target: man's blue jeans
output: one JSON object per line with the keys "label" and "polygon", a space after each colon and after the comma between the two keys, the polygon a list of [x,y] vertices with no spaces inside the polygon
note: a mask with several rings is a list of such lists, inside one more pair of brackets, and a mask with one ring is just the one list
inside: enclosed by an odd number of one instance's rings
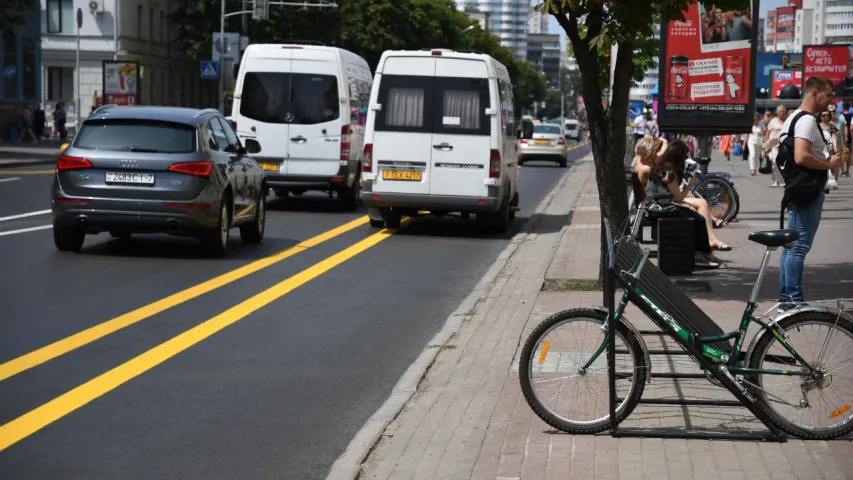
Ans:
{"label": "man's blue jeans", "polygon": [[793,245],[791,249],[784,249],[781,254],[780,261],[780,302],[803,302],[802,280],[805,260],[807,254],[811,248],[820,223],[825,196],[822,192],[820,197],[808,205],[800,207],[791,204],[788,208],[788,228],[800,230],[800,237]]}

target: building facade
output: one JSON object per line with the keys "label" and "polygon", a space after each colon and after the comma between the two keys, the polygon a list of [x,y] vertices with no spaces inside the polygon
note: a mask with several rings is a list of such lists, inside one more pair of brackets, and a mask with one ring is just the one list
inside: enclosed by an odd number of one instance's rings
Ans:
{"label": "building facade", "polygon": [[545,34],[549,33],[549,15],[535,9],[535,5],[531,5],[530,9],[528,29],[528,34]]}
{"label": "building facade", "polygon": [[798,12],[798,18],[802,18],[802,28],[797,28],[795,43],[799,47],[796,51],[802,51],[802,45],[833,43],[846,44],[853,44],[853,0],[803,0],[802,13]]}
{"label": "building facade", "polygon": [[489,14],[488,31],[496,36],[501,40],[501,44],[510,50],[516,59],[523,60],[527,58],[527,37],[528,33],[530,0],[504,0],[500,1],[492,0],[456,0],[457,9],[461,11],[477,11]]}
{"label": "building facade", "polygon": [[769,52],[791,52],[795,51],[795,42],[797,19],[797,12],[803,8],[803,0],[789,0],[787,5],[776,9],[768,11],[765,26],[765,49]]}
{"label": "building facade", "polygon": [[538,71],[544,74],[549,88],[556,89],[560,87],[560,71],[562,52],[561,54],[560,39],[559,34],[529,34],[527,42],[527,56],[526,60]]}
{"label": "building facade", "polygon": [[[41,67],[42,89],[41,101],[49,117],[57,102],[64,102],[69,108],[68,126],[73,129],[79,108],[80,118],[85,118],[97,104],[103,92],[103,60],[139,61],[141,69],[139,104],[197,107],[216,107],[216,81],[200,79],[200,64],[173,45],[176,30],[167,18],[177,4],[176,0],[41,0],[42,15],[41,46],[43,63]],[[78,86],[76,69],[77,35],[75,16],[78,9],[83,11],[83,22],[79,33],[80,55],[80,73]]]}
{"label": "building facade", "polygon": [[12,31],[4,32],[0,36],[0,72],[4,72],[0,80],[0,134],[3,140],[7,140],[9,135],[16,133],[8,131],[11,124],[18,124],[22,119],[25,107],[37,105],[41,97],[41,72],[39,67],[41,62],[40,35],[40,13],[35,4],[33,10],[20,12],[24,22]]}

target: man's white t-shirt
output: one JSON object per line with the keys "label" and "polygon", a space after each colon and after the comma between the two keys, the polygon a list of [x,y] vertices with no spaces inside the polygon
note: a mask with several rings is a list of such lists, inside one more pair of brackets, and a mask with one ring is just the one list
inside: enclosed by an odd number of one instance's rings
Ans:
{"label": "man's white t-shirt", "polygon": [[640,135],[645,135],[647,132],[647,122],[643,116],[644,115],[638,115],[634,120],[634,130],[635,134]]}
{"label": "man's white t-shirt", "polygon": [[[806,139],[812,143],[810,149],[813,156],[818,160],[827,161],[829,160],[825,153],[826,145],[822,132],[814,116],[808,113],[797,121],[794,132],[795,138]],[[780,137],[780,143],[786,139],[791,123],[794,119],[802,110],[798,109],[790,113],[782,127]]]}

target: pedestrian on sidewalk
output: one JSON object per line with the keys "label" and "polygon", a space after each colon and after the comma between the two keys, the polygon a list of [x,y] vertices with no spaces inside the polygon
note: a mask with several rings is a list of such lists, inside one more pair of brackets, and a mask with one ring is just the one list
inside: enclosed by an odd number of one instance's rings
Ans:
{"label": "pedestrian on sidewalk", "polygon": [[780,137],[783,125],[788,116],[787,108],[783,105],[779,105],[776,109],[776,115],[768,124],[768,128],[767,141],[764,145],[764,151],[773,164],[772,179],[774,187],[784,186],[784,180],[778,167],[776,159],[780,142]]}
{"label": "pedestrian on sidewalk", "polygon": [[31,143],[37,143],[38,140],[36,136],[33,131],[34,117],[33,112],[30,105],[26,105],[22,115],[21,121],[22,125],[21,133],[18,139],[18,143],[22,143],[25,137],[28,137],[32,139]]}
{"label": "pedestrian on sidewalk", "polygon": [[[828,159],[834,152],[842,151],[837,147],[839,139],[838,136],[838,130],[833,120],[834,114],[831,110],[827,110],[819,114],[820,122],[820,126],[825,139],[827,139],[827,143],[824,149],[824,153]],[[837,175],[838,169],[834,169],[827,172],[826,193],[830,191],[838,188]]]}
{"label": "pedestrian on sidewalk", "polygon": [[761,119],[760,114],[756,113],[754,115],[754,120],[751,132],[748,138],[748,152],[749,166],[752,176],[757,175],[762,149],[762,140],[763,132],[760,125]]}
{"label": "pedestrian on sidewalk", "polygon": [[[829,157],[825,148],[828,142],[816,120],[815,115],[826,110],[832,99],[833,83],[825,77],[809,77],[806,82],[803,91],[803,99],[798,109],[791,113],[783,125],[780,140],[784,142],[796,118],[793,128],[794,139],[793,160],[799,169],[815,177],[819,184],[825,184],[827,177],[827,172],[841,164],[842,152],[838,152]],[[784,248],[780,256],[780,302],[779,311],[783,312],[795,307],[804,301],[802,281],[805,258],[811,248],[820,223],[825,196],[821,190],[815,199],[796,199],[787,206],[788,218],[788,228],[799,230],[800,235],[790,248]],[[791,185],[786,185],[786,194],[794,192],[789,190]]]}
{"label": "pedestrian on sidewalk", "polygon": [[[849,102],[845,101],[842,105],[842,110],[841,115],[845,121],[842,127],[847,130],[846,141],[846,147],[849,152],[853,152],[853,113],[851,113],[851,106]],[[842,176],[846,177],[850,177],[850,172],[851,164],[853,164],[853,153],[848,153],[846,161],[842,163],[843,171]]]}
{"label": "pedestrian on sidewalk", "polygon": [[730,161],[733,147],[734,139],[734,135],[724,135],[720,137],[719,146],[719,150],[725,155],[726,161]]}

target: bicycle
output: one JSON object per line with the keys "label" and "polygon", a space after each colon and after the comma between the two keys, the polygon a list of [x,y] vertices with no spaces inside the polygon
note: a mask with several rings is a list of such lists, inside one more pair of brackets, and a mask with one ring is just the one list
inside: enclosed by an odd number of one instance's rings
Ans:
{"label": "bicycle", "polygon": [[[739,212],[739,195],[728,172],[710,172],[708,173],[700,173],[698,176],[699,181],[691,190],[695,196],[705,199],[709,206],[711,211],[711,215],[725,224],[735,219]],[[702,159],[695,159],[700,165],[707,166],[711,159]]]}
{"label": "bicycle", "polygon": [[[616,421],[621,422],[631,413],[641,399],[646,383],[651,381],[651,364],[648,350],[640,333],[623,315],[629,302],[638,307],[689,352],[708,378],[717,386],[728,388],[742,404],[758,416],[762,415],[782,431],[803,439],[832,439],[853,431],[853,409],[843,393],[831,398],[824,396],[833,387],[851,387],[853,381],[838,373],[852,358],[834,362],[841,353],[853,352],[853,316],[843,311],[845,299],[831,300],[798,306],[774,318],[767,316],[778,304],[760,316],[755,316],[758,295],[772,251],[791,244],[800,236],[797,230],[758,231],[750,234],[749,239],[766,247],[757,278],[736,331],[725,332],[648,260],[649,251],[642,251],[635,239],[643,216],[653,216],[670,207],[671,194],[659,194],[645,199],[638,208],[630,232],[615,239],[605,223],[608,242],[607,263],[623,292],[614,312],[615,351]],[[523,346],[519,362],[519,376],[524,397],[535,413],[549,425],[569,433],[599,433],[610,427],[609,400],[578,395],[584,385],[588,393],[596,393],[590,384],[597,375],[608,381],[608,367],[604,354],[608,341],[608,311],[602,307],[568,309],[550,316],[534,329]],[[744,353],[742,349],[750,323],[757,323],[761,328]],[[805,343],[813,329],[827,329],[826,338],[810,346]],[[780,391],[775,383],[777,379],[792,379],[792,388]],[[850,342],[845,349],[830,343],[834,336]],[[560,395],[569,382],[577,383],[574,394]],[[806,425],[807,416],[817,424],[825,417],[827,425]],[[549,398],[539,388],[558,388]],[[577,413],[562,413],[562,407],[577,408]],[[561,345],[563,340],[579,343],[574,347]],[[564,327],[569,327],[570,335],[558,336]],[[828,302],[837,302],[837,309],[825,307]],[[824,407],[827,411],[818,416],[816,410]],[[607,387],[596,390],[607,394]],[[792,339],[802,334],[805,340]]]}

